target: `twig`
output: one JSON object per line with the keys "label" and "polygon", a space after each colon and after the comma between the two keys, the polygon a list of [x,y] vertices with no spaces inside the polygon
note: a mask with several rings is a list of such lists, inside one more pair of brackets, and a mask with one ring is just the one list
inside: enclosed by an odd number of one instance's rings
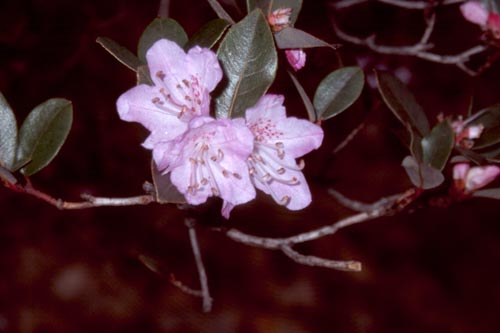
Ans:
{"label": "twig", "polygon": [[407,9],[416,9],[420,10],[435,7],[439,5],[450,5],[465,2],[465,0],[446,0],[433,2],[429,1],[422,1],[400,0],[343,0],[336,3],[332,5],[335,9],[342,9],[368,2],[378,2],[390,5]]}
{"label": "twig", "polygon": [[193,289],[187,286],[180,281],[175,278],[174,274],[171,274],[170,277],[170,281],[174,286],[178,288],[183,292],[189,295],[191,295],[197,297],[204,297],[204,295],[202,291]]}
{"label": "twig", "polygon": [[[292,246],[297,244],[319,239],[326,236],[333,235],[339,230],[355,224],[364,222],[393,213],[397,206],[394,206],[399,202],[405,202],[414,198],[415,191],[407,191],[403,193],[386,198],[385,205],[377,204],[372,211],[362,212],[342,219],[333,224],[324,226],[313,230],[288,237],[280,238],[261,237],[247,234],[237,229],[230,229],[226,231],[226,236],[235,241],[251,246],[274,250],[279,250],[298,263],[314,266],[318,266],[336,269],[355,271],[360,269],[360,263],[353,261],[337,261],[311,256],[305,256],[293,250]],[[401,205],[401,209],[405,207]]]}
{"label": "twig", "polygon": [[193,219],[186,219],[185,222],[186,226],[188,227],[190,240],[198,272],[200,281],[202,297],[203,297],[203,312],[210,312],[212,307],[213,300],[210,294],[208,286],[208,281],[206,273],[202,259],[197,239],[194,223]]}
{"label": "twig", "polygon": [[121,198],[95,197],[89,194],[82,194],[81,197],[86,201],[78,202],[74,202],[64,201],[53,197],[48,194],[34,188],[27,178],[27,184],[23,186],[24,185],[10,183],[5,185],[17,192],[24,193],[33,196],[62,210],[68,210],[83,209],[107,206],[124,206],[143,205],[147,205],[153,202],[156,202],[156,198],[151,195],[143,195]]}
{"label": "twig", "polygon": [[346,207],[358,212],[368,212],[379,209],[388,209],[396,203],[401,196],[401,194],[398,194],[382,198],[373,203],[369,203],[369,204],[358,201],[353,200],[346,197],[342,194],[332,189],[331,188],[328,192],[340,203]]}
{"label": "twig", "polygon": [[334,149],[332,153],[335,154],[336,154],[346,147],[356,136],[365,126],[365,124],[366,123],[362,122],[356,128],[350,132],[346,138]]}
{"label": "twig", "polygon": [[305,265],[311,266],[322,267],[346,271],[361,271],[362,267],[361,263],[357,261],[346,261],[330,260],[314,256],[310,256],[301,254],[294,250],[293,250],[291,246],[283,245],[281,249],[283,253],[296,262]]}
{"label": "twig", "polygon": [[158,11],[158,17],[163,18],[167,18],[169,17],[170,5],[170,0],[160,0],[160,5]]}
{"label": "twig", "polygon": [[427,27],[420,41],[416,44],[408,46],[392,46],[380,45],[375,42],[375,36],[370,36],[364,39],[350,35],[342,30],[333,23],[333,27],[338,37],[345,41],[358,45],[365,46],[376,52],[383,54],[414,56],[418,58],[437,63],[454,65],[473,77],[479,73],[471,69],[466,64],[472,56],[483,52],[487,50],[487,46],[479,45],[473,47],[455,55],[442,55],[427,51],[434,46],[427,43],[427,41],[430,35],[431,28]]}

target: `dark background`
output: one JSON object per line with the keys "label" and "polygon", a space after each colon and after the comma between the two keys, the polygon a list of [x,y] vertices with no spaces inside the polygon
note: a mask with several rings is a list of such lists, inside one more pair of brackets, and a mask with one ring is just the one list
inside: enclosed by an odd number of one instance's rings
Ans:
{"label": "dark background", "polygon": [[[500,234],[498,201],[470,200],[445,209],[424,208],[354,226],[326,238],[299,246],[300,251],[329,258],[361,260],[364,270],[358,274],[301,266],[277,252],[243,246],[212,230],[210,226],[236,227],[261,236],[286,236],[324,225],[353,213],[327,195],[330,187],[359,200],[370,201],[405,190],[411,186],[400,164],[407,152],[394,133],[400,125],[381,103],[377,92],[366,86],[361,99],[344,114],[323,124],[325,139],[322,147],[306,157],[306,170],[314,200],[308,209],[290,213],[261,195],[250,204],[236,208],[228,222],[219,217],[220,202],[216,200],[194,210],[180,211],[176,207],[153,204],[145,207],[98,208],[81,211],[61,211],[31,197],[0,188],[0,332],[375,332],[498,332],[500,299]],[[139,146],[148,133],[139,125],[120,121],[114,105],[118,96],[135,84],[135,76],[94,42],[98,36],[107,36],[134,51],[142,30],[158,14],[158,1],[125,1],[3,0],[0,5],[0,89],[15,111],[19,124],[33,107],[51,97],[63,97],[74,101],[74,124],[67,141],[53,163],[31,179],[39,189],[67,200],[78,200],[81,193],[113,197],[140,195],[143,181],[150,180],[149,166],[150,152]],[[410,87],[433,123],[437,114],[465,114],[472,94],[477,109],[499,101],[498,64],[474,79],[452,66],[435,64],[409,57],[376,55],[363,48],[346,45],[336,54],[330,50],[309,50],[307,67],[297,75],[311,97],[320,80],[339,65],[338,54],[346,65],[354,65],[359,57],[370,60],[365,74],[370,75],[372,67],[382,65],[392,72],[402,68],[411,74]],[[339,42],[330,25],[333,18],[349,32],[365,36],[376,31],[383,42],[399,45],[416,42],[423,28],[422,13],[375,4],[362,5],[335,14],[325,1],[306,1],[296,26],[331,42]],[[461,19],[457,5],[439,9],[434,41],[440,53],[459,52],[477,43],[481,30]],[[185,294],[169,283],[169,274],[197,289],[198,281],[184,219],[194,215],[202,226],[197,229],[214,305],[212,313],[202,314],[200,299]],[[171,16],[182,24],[190,36],[215,15],[204,0],[172,0]],[[280,59],[280,73],[270,92],[285,94],[288,112],[305,118],[305,111],[283,69],[287,64]],[[348,147],[334,155],[333,150],[363,120],[365,126]],[[162,273],[156,275],[139,261],[141,254],[157,261]],[[235,18],[241,17],[237,10],[228,9]]]}

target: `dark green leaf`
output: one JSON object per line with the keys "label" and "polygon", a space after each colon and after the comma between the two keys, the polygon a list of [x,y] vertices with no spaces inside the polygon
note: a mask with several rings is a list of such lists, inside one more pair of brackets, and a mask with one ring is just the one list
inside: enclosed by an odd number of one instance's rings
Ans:
{"label": "dark green leaf", "polygon": [[137,72],[137,84],[146,84],[153,87],[154,83],[151,78],[149,71],[149,67],[146,65],[142,65],[138,67]]}
{"label": "dark green leaf", "polygon": [[132,70],[137,71],[137,68],[142,64],[138,57],[126,48],[120,45],[113,40],[105,37],[99,37],[96,41],[107,51],[119,61],[126,66]]}
{"label": "dark green leaf", "polygon": [[157,202],[162,203],[186,203],[184,195],[182,195],[172,183],[170,179],[170,174],[162,175],[157,169],[156,164],[152,160],[151,166],[151,170],[153,182],[155,190],[156,198]]}
{"label": "dark green leaf", "polygon": [[439,170],[442,170],[446,164],[454,146],[455,134],[448,121],[446,120],[435,126],[427,136],[423,138],[421,142],[423,155],[423,162]]}
{"label": "dark green leaf", "polygon": [[480,165],[485,164],[487,163],[487,159],[486,157],[471,150],[465,149],[458,146],[454,148],[463,156],[468,160],[476,164]]}
{"label": "dark green leaf", "polygon": [[216,114],[217,118],[227,118],[243,116],[245,110],[254,105],[267,90],[275,78],[277,67],[277,56],[271,31],[261,11],[256,9],[244,19],[230,29],[222,41],[218,50],[218,56],[226,78],[226,84],[220,95],[215,100]]}
{"label": "dark green leaf", "polygon": [[484,128],[483,132],[480,138],[474,140],[474,149],[479,149],[487,147],[500,142],[500,104],[498,104],[484,109],[474,114],[465,121],[465,126],[478,125],[482,125]]}
{"label": "dark green leaf", "polygon": [[283,49],[295,49],[306,48],[325,47],[329,47],[335,49],[338,47],[333,45],[326,42],[308,33],[298,29],[291,27],[287,27],[274,35],[276,43],[278,48]]}
{"label": "dark green leaf", "polygon": [[224,9],[217,0],[208,0],[208,2],[214,11],[215,11],[219,18],[220,18],[232,24],[236,23],[235,22],[231,17]]}
{"label": "dark green leaf", "polygon": [[316,112],[312,103],[310,99],[302,86],[295,76],[292,72],[288,71],[288,73],[301,97],[305,107],[308,114],[309,119],[312,123],[316,121]]}
{"label": "dark green leaf", "polygon": [[11,108],[2,93],[0,93],[0,165],[11,171],[15,162],[17,141],[17,125],[15,116]]}
{"label": "dark green leaf", "polygon": [[329,119],[339,114],[353,104],[360,95],[364,84],[364,75],[362,70],[358,67],[344,67],[334,71],[324,78],[318,86],[314,96],[313,103],[316,110],[318,119]]}
{"label": "dark green leaf", "polygon": [[443,183],[444,177],[442,173],[438,170],[430,166],[420,163],[412,156],[408,156],[403,160],[402,165],[405,169],[412,183],[416,186],[423,189],[429,189],[434,188],[438,186]]}
{"label": "dark green leaf", "polygon": [[72,122],[72,105],[70,101],[63,99],[58,99],[54,98],[43,103],[34,108],[24,121],[19,132],[19,142],[17,159],[19,165],[31,161],[21,171],[28,176],[37,172],[48,164],[57,154],[65,140],[70,130]]}
{"label": "dark green leaf", "polygon": [[230,25],[226,20],[220,19],[216,19],[211,21],[210,21],[205,25],[190,39],[185,48],[187,50],[196,45],[201,47],[212,48],[218,41],[222,36],[226,30]]}
{"label": "dark green leaf", "polygon": [[488,198],[500,200],[500,188],[494,188],[490,189],[487,189],[475,191],[472,195],[475,197]]}
{"label": "dark green leaf", "polygon": [[428,121],[420,105],[416,101],[414,96],[400,80],[388,73],[376,71],[376,75],[378,83],[378,88],[385,102],[397,118],[405,125],[410,123],[412,130],[417,130],[421,137],[425,137],[429,132],[429,126]]}
{"label": "dark green leaf", "polygon": [[0,180],[7,183],[12,184],[16,184],[17,182],[17,180],[10,171],[0,166]]}
{"label": "dark green leaf", "polygon": [[146,28],[140,38],[138,46],[138,57],[143,63],[147,63],[146,54],[147,50],[157,41],[161,39],[167,39],[177,43],[180,47],[184,47],[188,40],[188,36],[182,27],[175,20],[168,18],[155,18]]}
{"label": "dark green leaf", "polygon": [[291,26],[294,25],[300,12],[302,5],[302,0],[247,0],[247,8],[249,13],[255,9],[260,8],[266,16],[266,17],[270,14],[275,10],[282,8],[292,8],[292,13],[290,19]]}

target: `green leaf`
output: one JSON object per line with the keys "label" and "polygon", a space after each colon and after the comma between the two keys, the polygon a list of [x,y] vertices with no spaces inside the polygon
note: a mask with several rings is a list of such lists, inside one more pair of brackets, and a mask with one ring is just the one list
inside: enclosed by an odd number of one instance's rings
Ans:
{"label": "green leaf", "polygon": [[376,75],[378,83],[378,88],[384,101],[398,119],[406,126],[406,124],[410,124],[412,131],[416,130],[421,137],[425,137],[429,132],[429,123],[420,105],[416,101],[414,96],[400,80],[388,73],[376,71]]}
{"label": "green leaf", "polygon": [[151,78],[148,65],[142,65],[137,68],[137,85],[141,84],[145,84],[150,86],[154,86],[154,83],[152,79]]}
{"label": "green leaf", "polygon": [[138,50],[138,57],[143,63],[147,63],[146,54],[147,50],[157,41],[161,39],[167,39],[177,43],[180,47],[184,47],[188,40],[188,36],[182,27],[175,20],[168,18],[156,18],[148,25],[139,39]]}
{"label": "green leaf", "polygon": [[255,9],[260,8],[266,16],[266,17],[270,14],[275,10],[281,8],[292,8],[292,13],[290,19],[291,27],[295,24],[301,9],[302,5],[302,0],[247,0],[247,9],[249,13]]}
{"label": "green leaf", "polygon": [[255,10],[240,22],[232,27],[222,41],[218,50],[218,55],[226,80],[226,84],[221,93],[215,100],[215,109],[217,118],[227,118],[243,116],[246,109],[254,105],[267,90],[275,78],[277,67],[277,56],[271,31],[261,11]]}
{"label": "green leaf", "polygon": [[34,108],[24,121],[19,131],[18,164],[23,164],[31,160],[21,171],[28,176],[37,172],[47,165],[57,154],[66,139],[71,127],[72,121],[72,105],[70,101],[63,99],[54,98],[50,99]]}
{"label": "green leaf", "polygon": [[442,170],[446,164],[454,146],[455,134],[448,121],[444,120],[435,126],[429,134],[421,140],[423,158],[423,162],[439,170]]}
{"label": "green leaf", "polygon": [[208,2],[212,8],[216,13],[219,18],[224,20],[230,23],[231,24],[235,24],[235,22],[232,18],[224,9],[217,0],[208,0]]}
{"label": "green leaf", "polygon": [[474,114],[463,123],[467,126],[476,125],[482,125],[484,129],[480,138],[474,140],[474,149],[481,149],[495,144],[500,142],[500,104],[497,104],[484,109]]}
{"label": "green leaf", "polygon": [[156,165],[153,160],[151,163],[151,170],[152,176],[157,202],[165,204],[168,203],[186,203],[185,197],[177,189],[172,183],[170,179],[170,174],[162,175],[157,169]]}
{"label": "green leaf", "polygon": [[17,141],[17,125],[15,116],[11,108],[2,93],[0,93],[0,165],[11,171],[14,171],[13,168],[15,162]]}
{"label": "green leaf", "polygon": [[309,121],[314,122],[316,121],[316,112],[312,103],[310,99],[302,86],[295,76],[292,72],[288,71],[288,73],[292,80],[300,96],[301,97],[307,112],[308,113]]}
{"label": "green leaf", "polygon": [[438,170],[428,165],[423,164],[418,162],[413,156],[408,156],[403,160],[402,165],[407,173],[412,183],[417,187],[424,189],[431,189],[436,187],[443,183],[444,177],[442,173]]}
{"label": "green leaf", "polygon": [[475,191],[472,195],[475,197],[488,198],[500,200],[500,188],[494,188],[490,189],[487,189]]}
{"label": "green leaf", "polygon": [[324,78],[318,86],[314,96],[313,103],[316,110],[318,119],[329,119],[339,114],[353,104],[360,95],[364,84],[364,74],[360,67],[344,67],[334,71]]}
{"label": "green leaf", "polygon": [[483,156],[483,154],[479,154],[471,150],[465,149],[458,146],[456,146],[455,149],[456,150],[464,157],[469,161],[479,165],[486,164],[488,161],[486,156]]}
{"label": "green leaf", "polygon": [[276,43],[279,49],[295,49],[306,48],[325,47],[329,47],[335,49],[338,47],[333,45],[326,42],[308,33],[298,29],[291,27],[287,27],[279,32],[274,34]]}
{"label": "green leaf", "polygon": [[220,19],[217,19],[210,21],[205,25],[196,33],[193,36],[186,45],[185,47],[186,51],[196,45],[201,47],[212,48],[219,40],[230,25],[226,20]]}
{"label": "green leaf", "polygon": [[137,71],[137,69],[142,63],[137,56],[130,51],[113,40],[105,37],[100,37],[95,41],[99,44],[107,51],[119,61],[127,67],[133,71]]}

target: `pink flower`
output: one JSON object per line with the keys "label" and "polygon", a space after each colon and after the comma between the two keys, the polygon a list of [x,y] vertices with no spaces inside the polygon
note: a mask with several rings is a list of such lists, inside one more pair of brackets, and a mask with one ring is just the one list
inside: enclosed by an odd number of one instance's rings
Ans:
{"label": "pink flower", "polygon": [[215,119],[203,116],[194,118],[189,122],[187,131],[183,134],[170,141],[158,144],[154,147],[153,157],[160,171],[171,174],[171,181],[185,197],[188,203],[195,205],[203,203],[211,196],[216,196],[224,199],[223,214],[228,219],[231,207],[251,201],[256,194],[249,175],[246,162],[253,149],[253,135],[246,126],[244,119]]}
{"label": "pink flower", "polygon": [[311,194],[309,188],[302,172],[304,165],[302,160],[298,165],[295,159],[319,147],[323,139],[323,132],[320,127],[306,120],[302,120],[292,117],[286,117],[286,112],[283,105],[284,97],[279,95],[264,95],[254,107],[247,109],[246,114],[247,125],[255,136],[253,152],[248,160],[248,167],[255,187],[272,196],[277,203],[284,205],[289,209],[296,210],[306,207],[311,201]]}
{"label": "pink flower", "polygon": [[483,27],[486,26],[489,14],[484,6],[478,2],[474,1],[470,1],[463,3],[460,7],[462,14],[466,20],[475,24],[479,25]]}
{"label": "pink flower", "polygon": [[290,49],[285,51],[286,57],[289,63],[295,71],[297,71],[301,69],[305,66],[306,60],[306,56],[305,52],[301,49]]}
{"label": "pink flower", "polygon": [[455,134],[455,144],[463,148],[470,149],[472,148],[474,144],[473,140],[480,138],[485,127],[481,124],[473,125],[467,125],[467,122],[464,121],[461,116],[456,120],[451,122],[451,126]]}
{"label": "pink flower", "polygon": [[273,32],[278,32],[282,30],[290,24],[290,17],[292,12],[292,8],[279,8],[275,10],[267,17],[267,18],[269,25],[270,25]]}
{"label": "pink flower", "polygon": [[499,39],[500,37],[500,15],[496,13],[490,13],[488,17],[488,19],[486,25],[489,31],[491,31],[494,37],[494,38]]}
{"label": "pink flower", "polygon": [[176,43],[163,39],[156,42],[147,52],[146,56],[151,77],[154,82],[153,86],[142,84],[132,88],[120,96],[117,102],[118,112],[122,120],[139,122],[152,133],[143,144],[147,149],[152,149],[156,143],[170,140],[183,133],[187,128],[189,120],[196,116],[208,115],[210,103],[210,93],[222,78],[222,72],[215,53],[210,50],[196,46],[189,50],[187,55]]}
{"label": "pink flower", "polygon": [[460,190],[469,193],[473,192],[485,186],[495,180],[500,173],[500,168],[494,165],[470,167],[468,163],[459,163],[454,165],[453,172],[453,178],[455,182],[455,187]]}

